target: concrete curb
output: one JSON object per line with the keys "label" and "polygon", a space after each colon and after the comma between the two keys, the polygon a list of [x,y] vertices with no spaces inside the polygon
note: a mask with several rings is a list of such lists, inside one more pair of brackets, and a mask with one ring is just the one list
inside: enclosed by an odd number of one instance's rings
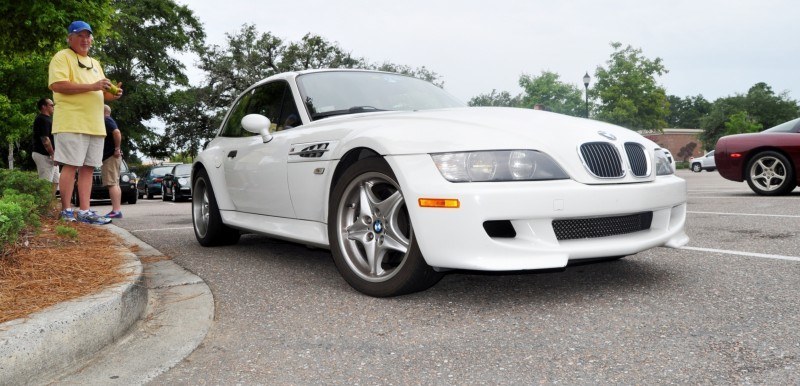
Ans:
{"label": "concrete curb", "polygon": [[14,385],[40,383],[53,377],[78,362],[85,361],[105,347],[123,337],[132,325],[143,316],[147,303],[147,289],[144,283],[143,266],[135,254],[126,251],[123,272],[130,275],[130,279],[123,283],[106,289],[101,292],[55,305],[32,315],[28,318],[9,321],[0,325],[0,385]]}
{"label": "concrete curb", "polygon": [[60,304],[25,319],[0,324],[0,385],[39,384],[125,384],[143,384],[176,365],[199,346],[213,323],[214,303],[211,291],[202,279],[179,266],[150,246],[123,229],[112,225],[105,226],[122,239],[124,245],[133,251],[125,268],[131,270],[132,278],[130,282],[104,290],[100,293]]}

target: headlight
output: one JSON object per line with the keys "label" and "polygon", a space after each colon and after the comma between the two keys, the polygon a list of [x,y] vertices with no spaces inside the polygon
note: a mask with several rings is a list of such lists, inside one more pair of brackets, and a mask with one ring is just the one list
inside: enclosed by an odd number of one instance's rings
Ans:
{"label": "headlight", "polygon": [[177,179],[179,184],[184,186],[187,185],[188,181],[187,178],[183,177]]}
{"label": "headlight", "polygon": [[519,181],[569,179],[567,175],[550,157],[543,153],[531,150],[508,150],[506,151],[482,151],[432,154],[433,161],[444,178],[451,182]]}
{"label": "headlight", "polygon": [[674,173],[671,162],[667,157],[665,153],[660,149],[656,149],[654,158],[656,162],[656,175],[670,175]]}
{"label": "headlight", "polygon": [[121,178],[122,182],[128,182],[130,181],[130,177],[127,175],[123,175]]}

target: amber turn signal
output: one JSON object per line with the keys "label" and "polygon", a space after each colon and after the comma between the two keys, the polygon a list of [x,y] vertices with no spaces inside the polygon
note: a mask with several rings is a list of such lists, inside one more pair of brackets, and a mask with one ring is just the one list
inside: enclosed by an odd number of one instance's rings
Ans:
{"label": "amber turn signal", "polygon": [[449,199],[427,198],[419,198],[418,201],[420,207],[443,208],[460,208],[460,203],[458,199]]}

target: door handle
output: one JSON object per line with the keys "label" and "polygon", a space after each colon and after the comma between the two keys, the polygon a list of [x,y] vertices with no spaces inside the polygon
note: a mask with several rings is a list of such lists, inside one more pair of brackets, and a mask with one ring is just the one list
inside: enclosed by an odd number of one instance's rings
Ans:
{"label": "door handle", "polygon": [[227,157],[230,158],[235,158],[237,155],[238,150],[232,150],[228,153]]}

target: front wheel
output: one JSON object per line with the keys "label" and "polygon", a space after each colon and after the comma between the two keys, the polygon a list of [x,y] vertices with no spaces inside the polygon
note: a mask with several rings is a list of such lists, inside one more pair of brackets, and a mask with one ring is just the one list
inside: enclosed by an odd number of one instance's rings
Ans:
{"label": "front wheel", "polygon": [[221,217],[211,183],[207,173],[204,169],[200,169],[194,182],[192,208],[192,218],[195,235],[199,243],[203,246],[215,246],[236,244],[240,237],[240,232],[227,226],[222,222]]}
{"label": "front wheel", "polygon": [[796,186],[795,175],[792,165],[788,159],[780,153],[773,151],[766,151],[758,154],[749,161],[746,170],[746,176],[748,184],[755,193],[768,196],[783,195],[787,194],[793,190]]}
{"label": "front wheel", "polygon": [[694,172],[701,172],[702,168],[700,164],[699,163],[696,163],[692,164],[691,170]]}
{"label": "front wheel", "polygon": [[335,263],[342,276],[355,289],[370,296],[381,297],[395,296],[425,290],[438,282],[443,275],[426,264],[417,243],[404,198],[392,170],[383,159],[373,157],[360,160],[346,170],[332,192],[328,220],[328,234]]}

